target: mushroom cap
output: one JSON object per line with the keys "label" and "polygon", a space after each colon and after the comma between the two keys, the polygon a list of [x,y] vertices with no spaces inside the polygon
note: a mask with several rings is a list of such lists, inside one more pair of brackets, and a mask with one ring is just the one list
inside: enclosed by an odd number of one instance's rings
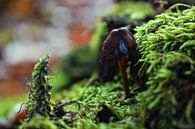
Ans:
{"label": "mushroom cap", "polygon": [[137,45],[135,42],[135,39],[134,39],[132,34],[131,33],[127,28],[123,27],[121,28],[112,30],[107,37],[102,46],[100,50],[100,53],[99,62],[107,66],[112,66],[117,63],[119,58],[123,56],[125,56],[127,59],[129,56],[129,52],[135,49],[136,49]]}

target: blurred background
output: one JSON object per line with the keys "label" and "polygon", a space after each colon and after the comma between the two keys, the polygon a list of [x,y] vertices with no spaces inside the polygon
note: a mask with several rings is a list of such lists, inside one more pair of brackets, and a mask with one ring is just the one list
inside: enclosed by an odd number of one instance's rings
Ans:
{"label": "blurred background", "polygon": [[45,54],[50,53],[51,57],[50,63],[52,68],[59,64],[62,60],[62,58],[76,48],[85,46],[89,42],[91,38],[92,33],[96,25],[97,18],[100,17],[112,6],[113,2],[112,0],[75,0],[77,1],[71,0],[0,0],[0,95],[1,97],[17,95],[26,92],[25,78],[30,78],[33,66],[38,58]]}

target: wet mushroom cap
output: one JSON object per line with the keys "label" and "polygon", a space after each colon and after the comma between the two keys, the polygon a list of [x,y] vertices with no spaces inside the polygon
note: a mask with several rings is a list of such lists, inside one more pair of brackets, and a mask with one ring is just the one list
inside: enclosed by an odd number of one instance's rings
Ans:
{"label": "wet mushroom cap", "polygon": [[112,30],[109,34],[104,42],[100,51],[99,63],[104,64],[104,65],[109,67],[112,66],[118,62],[118,60],[121,56],[125,56],[127,59],[129,55],[129,51],[133,50],[131,49],[136,49],[137,45],[135,42],[135,41],[132,34],[131,33],[127,28],[123,27],[121,28]]}
{"label": "wet mushroom cap", "polygon": [[118,31],[119,30],[115,29],[111,31],[104,42],[101,48],[100,52],[100,56],[99,61],[100,63],[105,65],[107,66],[111,66],[115,64],[116,64],[117,58],[115,54],[115,50],[118,46]]}
{"label": "wet mushroom cap", "polygon": [[125,27],[121,27],[123,28],[118,29],[119,34],[121,35],[124,41],[127,45],[127,47],[131,48],[132,49],[136,49],[137,45],[135,42],[135,40],[132,33]]}
{"label": "wet mushroom cap", "polygon": [[137,52],[138,44],[137,44],[135,39],[134,38],[133,34],[125,27],[123,27],[119,29],[120,35],[121,35],[123,40],[126,44],[128,51],[128,56],[125,57],[127,58],[134,64],[136,61],[137,56]]}

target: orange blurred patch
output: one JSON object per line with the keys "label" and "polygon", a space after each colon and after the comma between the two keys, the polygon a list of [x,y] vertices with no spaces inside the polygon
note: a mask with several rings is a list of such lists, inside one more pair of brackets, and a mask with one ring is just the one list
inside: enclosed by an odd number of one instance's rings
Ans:
{"label": "orange blurred patch", "polygon": [[34,66],[36,62],[32,61],[25,61],[27,62],[23,62],[16,64],[12,65],[8,65],[8,74],[11,78],[19,80],[23,80],[27,77],[31,76],[31,73]]}
{"label": "orange blurred patch", "polygon": [[22,17],[33,16],[37,10],[36,1],[37,0],[14,0],[10,3],[9,7],[8,7],[10,12],[14,15],[18,17]]}
{"label": "orange blurred patch", "polygon": [[23,110],[17,113],[16,113],[15,117],[11,120],[11,122],[13,125],[17,125],[20,121],[26,119],[28,114],[27,111],[28,110],[23,109]]}
{"label": "orange blurred patch", "polygon": [[69,29],[70,34],[70,38],[76,46],[82,46],[88,43],[90,39],[92,34],[91,33],[91,32],[87,26],[79,22],[78,23],[74,23],[70,25],[68,29]]}
{"label": "orange blurred patch", "polygon": [[85,6],[88,2],[90,0],[58,0],[62,3],[64,4],[62,5],[73,8],[77,8],[83,6]]}
{"label": "orange blurred patch", "polygon": [[23,84],[18,81],[11,79],[0,79],[0,95],[3,96],[12,96],[22,94],[26,92],[26,90],[24,86],[24,84]]}

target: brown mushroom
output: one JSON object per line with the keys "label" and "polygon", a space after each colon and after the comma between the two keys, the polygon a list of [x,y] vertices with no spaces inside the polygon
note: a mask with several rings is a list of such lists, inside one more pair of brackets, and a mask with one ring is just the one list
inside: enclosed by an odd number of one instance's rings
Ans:
{"label": "brown mushroom", "polygon": [[159,12],[157,13],[161,13],[165,11],[167,7],[166,6],[168,5],[168,1],[166,0],[155,0],[154,3],[154,8]]}
{"label": "brown mushroom", "polygon": [[123,89],[124,89],[126,99],[127,98],[131,97],[131,95],[129,89],[129,83],[126,70],[126,59],[127,61],[130,57],[130,62],[131,61],[133,61],[133,59],[131,60],[131,57],[133,57],[135,52],[136,52],[137,45],[133,36],[133,35],[127,28],[123,27],[121,28],[112,30],[104,42],[100,51],[100,53],[99,62],[103,64],[108,67],[113,66],[113,65],[118,63],[120,72],[121,74],[124,85]]}

